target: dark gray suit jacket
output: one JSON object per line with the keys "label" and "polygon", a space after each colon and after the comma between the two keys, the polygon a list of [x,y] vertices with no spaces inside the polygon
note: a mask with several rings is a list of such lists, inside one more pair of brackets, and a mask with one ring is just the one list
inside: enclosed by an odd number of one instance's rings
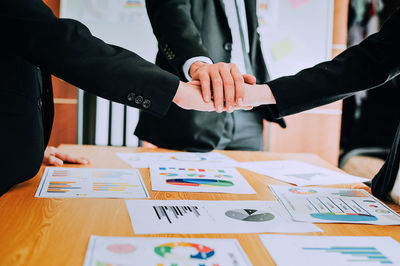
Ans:
{"label": "dark gray suit jacket", "polygon": [[[155,63],[162,68],[177,75],[183,80],[185,79],[182,67],[186,60],[198,56],[210,57],[214,62],[230,62],[232,45],[232,38],[222,0],[147,0],[146,4],[148,15],[158,42],[159,51]],[[141,113],[135,133],[140,139],[148,141],[160,147],[183,150],[200,151],[209,151],[214,149],[220,140],[224,129],[226,113],[208,113],[184,110],[173,104],[165,117],[158,118],[146,113]],[[258,23],[256,12],[256,0],[246,0],[245,3],[249,36],[250,51],[249,55],[254,74],[258,83],[264,83],[269,79],[262,53],[259,36],[257,32]],[[284,120],[274,120],[269,110],[261,112],[256,108],[251,112],[257,112],[265,119],[272,121],[277,121],[284,127]]]}

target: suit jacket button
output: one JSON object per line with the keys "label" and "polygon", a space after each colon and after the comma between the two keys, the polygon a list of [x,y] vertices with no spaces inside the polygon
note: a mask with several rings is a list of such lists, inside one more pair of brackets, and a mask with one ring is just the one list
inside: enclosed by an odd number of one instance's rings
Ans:
{"label": "suit jacket button", "polygon": [[142,104],[143,108],[147,108],[146,109],[150,107],[151,103],[150,100],[146,99],[145,99]]}
{"label": "suit jacket button", "polygon": [[127,96],[127,100],[130,101],[134,101],[135,99],[135,95],[136,97],[135,93],[129,93]]}
{"label": "suit jacket button", "polygon": [[224,44],[224,50],[229,51],[233,50],[232,49],[232,43],[228,42]]}
{"label": "suit jacket button", "polygon": [[43,105],[42,102],[42,101],[40,98],[38,101],[38,105],[39,109],[41,109]]}
{"label": "suit jacket button", "polygon": [[141,96],[137,96],[135,99],[135,103],[137,104],[141,104],[143,101],[143,97]]}

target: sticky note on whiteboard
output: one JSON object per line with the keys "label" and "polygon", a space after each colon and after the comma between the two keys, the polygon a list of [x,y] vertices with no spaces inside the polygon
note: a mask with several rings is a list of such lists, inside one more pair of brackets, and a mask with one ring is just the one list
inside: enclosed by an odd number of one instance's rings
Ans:
{"label": "sticky note on whiteboard", "polygon": [[281,41],[274,44],[270,47],[271,53],[274,59],[277,61],[293,53],[294,51],[294,47],[291,40],[288,38],[286,38]]}
{"label": "sticky note on whiteboard", "polygon": [[293,8],[297,8],[296,9],[302,6],[308,2],[310,1],[308,0],[289,0],[289,1]]}

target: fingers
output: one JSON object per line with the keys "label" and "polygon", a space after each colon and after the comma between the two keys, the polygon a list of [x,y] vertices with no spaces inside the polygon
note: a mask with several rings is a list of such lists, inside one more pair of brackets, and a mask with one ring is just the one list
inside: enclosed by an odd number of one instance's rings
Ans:
{"label": "fingers", "polygon": [[233,64],[231,64],[231,74],[234,80],[235,86],[236,104],[237,106],[241,106],[243,104],[244,94],[245,93],[244,88],[244,79],[238,68]]}
{"label": "fingers", "polygon": [[45,163],[49,165],[59,166],[63,165],[63,161],[55,156],[53,155],[49,155],[51,156],[48,156],[44,162]]}
{"label": "fingers", "polygon": [[89,159],[86,158],[73,156],[69,154],[58,151],[55,154],[56,157],[61,160],[65,162],[77,164],[87,164],[90,162]]}
{"label": "fingers", "polygon": [[[247,74],[242,75],[236,65],[231,63],[223,63],[211,64],[201,63],[203,64],[198,64],[191,68],[191,74],[193,81],[187,84],[194,85],[200,85],[200,89],[203,101],[206,103],[213,103],[215,111],[219,113],[223,111],[231,112],[236,109],[248,110],[252,108],[247,104],[242,108],[241,108],[244,103],[244,99],[247,98],[246,94],[245,84],[255,84],[256,80],[254,76]],[[182,98],[176,97],[173,101],[179,105],[179,101],[182,101]],[[182,108],[185,108],[185,103],[183,103]],[[204,105],[202,109],[206,108]],[[194,109],[201,107],[198,106]]]}
{"label": "fingers", "polygon": [[202,92],[202,95],[205,102],[208,103],[211,101],[211,96],[210,81],[210,77],[208,73],[208,71],[201,71],[199,74],[200,83]]}
{"label": "fingers", "polygon": [[218,113],[222,113],[224,106],[223,101],[224,103],[224,98],[223,81],[221,77],[220,72],[218,68],[218,65],[211,65],[210,68],[209,74],[211,78],[212,82],[213,90],[214,102],[215,108]]}
{"label": "fingers", "polygon": [[253,85],[256,83],[256,77],[252,75],[248,74],[243,74],[243,78],[245,83]]}
{"label": "fingers", "polygon": [[220,74],[223,82],[223,88],[225,104],[225,109],[229,112],[233,112],[233,109],[235,101],[235,85],[234,80],[231,73],[231,64],[221,64],[219,67]]}

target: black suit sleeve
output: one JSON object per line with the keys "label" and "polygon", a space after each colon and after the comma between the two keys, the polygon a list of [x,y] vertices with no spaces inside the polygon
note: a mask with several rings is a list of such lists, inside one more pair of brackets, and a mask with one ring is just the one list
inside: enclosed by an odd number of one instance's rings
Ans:
{"label": "black suit sleeve", "polygon": [[277,117],[289,115],[339,100],[351,95],[358,91],[374,88],[386,82],[400,73],[400,8],[392,16],[383,26],[379,32],[369,37],[359,44],[348,49],[330,61],[319,64],[311,68],[304,70],[293,76],[288,76],[271,81],[267,83],[270,86],[277,103],[278,112]]}
{"label": "black suit sleeve", "polygon": [[206,49],[202,44],[201,35],[191,16],[191,5],[190,0],[146,0],[146,9],[155,35],[158,41],[159,50],[166,58],[171,65],[182,78],[184,75],[182,69],[183,64],[189,59],[198,56],[210,57]]}
{"label": "black suit sleeve", "polygon": [[[85,90],[105,98],[138,108],[146,109],[154,115],[161,116],[166,113],[178,87],[179,79],[173,75],[144,60],[136,54],[122,48],[110,45],[91,35],[90,31],[82,24],[73,20],[56,18],[49,8],[40,0],[3,0],[0,4],[0,28],[3,34],[2,46],[38,66],[45,71],[61,78]],[[142,100],[135,102],[136,96],[143,96]]]}

